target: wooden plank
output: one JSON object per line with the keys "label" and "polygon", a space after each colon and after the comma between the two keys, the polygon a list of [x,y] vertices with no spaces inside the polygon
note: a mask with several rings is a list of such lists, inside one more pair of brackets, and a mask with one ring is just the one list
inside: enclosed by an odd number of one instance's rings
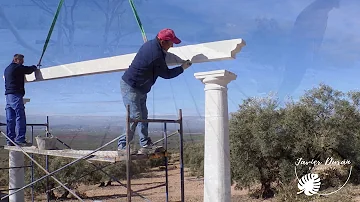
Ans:
{"label": "wooden plank", "polygon": [[[26,75],[26,82],[32,82],[57,79],[98,74],[123,71],[128,68],[136,54],[137,53],[132,53],[123,55],[73,63],[43,68],[30,75]],[[246,45],[245,41],[241,39],[234,39],[230,40],[226,40],[207,43],[192,45],[170,48],[166,58],[168,66],[180,65],[185,60],[189,59],[194,63],[200,63],[234,59],[236,58],[236,54],[241,51],[242,47]]]}
{"label": "wooden plank", "polygon": [[[56,150],[41,150],[34,146],[30,147],[22,147],[23,150],[27,153],[52,156],[71,158],[77,159],[85,156],[91,153],[93,151],[91,150],[74,150],[70,149]],[[112,162],[126,161],[126,156],[120,156],[118,155],[118,151],[96,151],[90,158],[86,159],[91,161]],[[154,153],[147,155],[132,155],[132,160],[137,160],[155,158],[159,158],[168,154],[164,152],[156,152],[158,153]],[[22,151],[19,147],[13,146],[4,146],[4,150],[5,149],[13,151]]]}

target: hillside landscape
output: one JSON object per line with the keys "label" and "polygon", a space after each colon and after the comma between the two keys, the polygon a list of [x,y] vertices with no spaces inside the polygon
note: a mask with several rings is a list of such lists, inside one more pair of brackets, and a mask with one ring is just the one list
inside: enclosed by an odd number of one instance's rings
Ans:
{"label": "hillside landscape", "polygon": [[[10,192],[9,187],[16,189],[21,188],[23,179],[27,187],[15,202],[77,202],[76,195],[86,202],[126,202],[129,196],[125,185],[131,177],[132,201],[164,202],[194,202],[360,202],[360,22],[356,16],[360,16],[360,0],[170,0],[0,0],[0,124],[0,198]],[[169,124],[157,123],[149,123],[149,136],[155,144],[166,148],[160,152],[152,151],[149,155],[133,154],[130,159],[118,150],[117,139],[124,134],[126,126],[126,103],[132,103],[134,114],[148,114],[149,119],[177,119],[181,108],[183,136],[177,133],[180,124]],[[23,159],[20,152],[12,152],[20,147],[6,147],[6,115],[10,96],[6,96],[6,87],[21,84],[19,89],[27,91],[23,97],[31,100],[25,104],[27,128],[26,139],[34,145]],[[51,135],[58,139],[52,151],[41,151],[35,137]],[[18,67],[22,63],[27,66],[35,65],[39,69],[24,78]],[[139,126],[128,148],[135,151],[139,149]],[[86,153],[113,141],[99,152],[82,159]],[[12,62],[18,63],[10,78],[5,70]],[[169,52],[177,54],[176,62],[163,60]],[[160,37],[163,29],[173,29],[165,37]],[[18,167],[24,162],[24,176]],[[130,81],[133,85],[127,86],[120,80]],[[172,136],[163,141],[165,134]],[[50,177],[43,177],[48,172],[52,173]],[[183,187],[185,200],[181,200]],[[48,117],[48,132],[45,126]],[[145,86],[154,83],[150,89]],[[6,198],[0,202],[9,202]],[[62,187],[62,182],[69,190]]]}

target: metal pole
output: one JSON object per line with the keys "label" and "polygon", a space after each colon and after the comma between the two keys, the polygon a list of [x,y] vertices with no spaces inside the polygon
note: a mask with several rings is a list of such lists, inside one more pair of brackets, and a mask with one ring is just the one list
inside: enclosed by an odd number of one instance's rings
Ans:
{"label": "metal pole", "polygon": [[[118,179],[105,172],[104,170],[101,170],[105,167],[101,168],[100,166],[100,168],[92,162],[89,160],[85,160],[89,163],[95,167],[97,169],[94,171],[98,171],[99,170],[109,177],[113,180],[117,182],[122,186],[126,188],[127,188],[127,186],[119,181]],[[71,147],[59,139],[60,138],[55,137],[57,140],[69,149],[73,149]],[[133,193],[140,197],[141,198],[145,199],[146,201],[150,201],[143,196],[139,194],[139,193],[132,190],[132,194]],[[52,188],[54,189],[50,189],[52,190],[56,189],[56,188]],[[57,188],[58,188],[62,186],[58,186]],[[85,174],[83,177],[86,176]],[[111,165],[110,163],[109,165]],[[80,179],[79,177],[78,179]],[[76,181],[75,179],[74,181]],[[67,184],[66,182],[65,184]]]}
{"label": "metal pole", "polygon": [[[168,202],[169,198],[168,187],[168,159],[166,154],[165,157],[165,172],[166,184],[165,182],[166,186],[166,202]],[[167,144],[168,146],[167,137],[167,130],[166,123],[164,123],[164,133],[165,139],[164,144],[165,152],[167,152]]]}
{"label": "metal pole", "polygon": [[[67,185],[73,182],[75,182],[97,171],[105,168],[111,165],[113,165],[116,163],[112,163],[105,165],[101,167],[99,167],[96,169],[90,172],[87,172],[86,174],[79,177],[75,179],[70,181],[70,182],[65,183],[64,185]],[[63,187],[60,185],[58,186],[53,188],[47,191],[49,192],[57,189]]]}
{"label": "metal pole", "polygon": [[[19,146],[13,141],[9,138],[1,131],[0,131],[2,135],[9,139],[11,143],[19,147],[25,155],[29,158],[38,166],[46,173],[49,174],[37,180],[38,181],[46,177],[51,174],[49,173],[38,163],[29,155]],[[61,185],[68,191],[81,201],[83,201],[78,195],[64,185],[58,180],[55,177],[51,176],[53,179]],[[14,192],[3,197],[0,199],[2,200],[24,189],[30,186],[36,182],[36,181],[27,185],[22,188],[19,189]]]}
{"label": "metal pole", "polygon": [[20,166],[10,167],[6,167],[0,168],[0,170],[7,170],[11,169],[24,168],[28,168],[32,166],[30,165],[28,166]]}
{"label": "metal pole", "polygon": [[184,185],[184,171],[183,154],[183,126],[182,111],[183,110],[179,109],[179,113],[180,131],[180,164],[181,184],[181,202],[185,202]]}
{"label": "metal pole", "polygon": [[131,164],[130,147],[129,139],[130,123],[130,105],[127,105],[127,109],[126,126],[126,153],[127,151],[126,165],[127,183],[127,202],[131,202],[131,194],[132,196],[131,189],[131,178],[130,173],[131,169],[130,162]]}
{"label": "metal pole", "polygon": [[[32,160],[31,162],[31,182],[35,181],[34,180],[34,164]],[[32,133],[31,134],[31,142],[33,146],[34,140],[34,126],[31,126]],[[34,202],[34,187],[32,184],[31,189],[31,196],[32,202]],[[34,156],[33,154],[29,155],[33,158]]]}
{"label": "metal pole", "polygon": [[[46,181],[46,192],[47,202],[50,202],[50,193],[48,192],[49,186],[49,179],[47,176]],[[46,137],[49,137],[49,118],[50,117],[46,116]],[[45,156],[46,170],[49,171],[49,160],[48,155]]]}
{"label": "metal pole", "polygon": [[[76,182],[78,180],[83,178],[84,177],[97,171],[101,171],[102,172],[109,177],[114,181],[118,182],[120,185],[126,188],[126,185],[122,183],[116,178],[105,172],[103,169],[111,165],[114,165],[114,163],[111,163],[107,165],[100,167],[99,167],[92,162],[88,160],[87,161],[87,162],[94,166],[96,169],[82,176],[71,181],[72,182]],[[148,202],[151,202],[148,199],[138,193],[139,192],[131,191],[135,194],[141,198]],[[52,191],[56,189],[61,188],[61,185],[58,186],[53,188],[47,191]],[[65,183],[65,185],[68,185],[70,183]]]}
{"label": "metal pole", "polygon": [[[61,170],[81,160],[89,158],[93,153],[95,153],[105,147],[109,145],[118,140],[118,139],[122,137],[120,136],[116,138],[115,138],[109,142],[105,144],[97,149],[84,156],[79,158],[72,162],[50,173],[46,173],[48,174],[44,176],[29,184],[18,190],[11,194],[14,194],[26,188],[43,179],[47,177],[52,175]],[[22,151],[33,161],[35,162],[33,163],[37,163],[36,161],[29,157],[27,153],[23,150]],[[7,138],[8,138],[2,131],[1,133]],[[9,195],[5,196],[7,197],[0,198],[2,199],[8,197]],[[67,190],[71,193],[73,192],[71,191]],[[42,168],[39,164],[38,166]],[[63,187],[66,189],[68,188]],[[21,146],[20,148],[22,149]]]}
{"label": "metal pole", "polygon": [[134,119],[130,118],[130,122],[138,123],[142,122],[143,123],[179,123],[179,120],[162,119],[136,119],[136,118]]}
{"label": "metal pole", "polygon": [[[167,138],[171,137],[179,133],[179,130],[167,136]],[[165,137],[158,140],[153,143],[155,145],[164,140],[165,138]]]}
{"label": "metal pole", "polygon": [[0,190],[0,192],[4,192],[12,190],[17,190],[19,188],[10,188],[12,189],[8,189]]}

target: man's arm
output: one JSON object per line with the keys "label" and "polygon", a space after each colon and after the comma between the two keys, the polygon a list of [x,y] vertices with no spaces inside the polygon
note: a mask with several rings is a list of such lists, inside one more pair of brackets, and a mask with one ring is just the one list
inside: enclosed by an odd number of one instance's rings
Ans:
{"label": "man's arm", "polygon": [[181,65],[180,66],[170,69],[168,67],[164,59],[160,58],[155,61],[156,70],[161,78],[167,79],[171,79],[176,77],[185,71],[184,70]]}
{"label": "man's arm", "polygon": [[18,67],[21,72],[25,74],[30,74],[37,70],[37,67],[35,65],[29,66],[20,65],[19,67]]}

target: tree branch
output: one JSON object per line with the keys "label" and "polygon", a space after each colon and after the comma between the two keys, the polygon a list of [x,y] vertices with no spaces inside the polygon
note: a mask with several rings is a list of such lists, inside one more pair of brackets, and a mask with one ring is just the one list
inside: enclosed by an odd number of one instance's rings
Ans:
{"label": "tree branch", "polygon": [[22,38],[18,33],[16,29],[13,25],[7,18],[3,10],[3,8],[0,4],[0,18],[2,18],[5,23],[10,30],[12,32],[16,39],[19,43],[21,45],[25,48],[33,52],[33,53],[40,54],[40,52],[35,49],[25,42]]}

